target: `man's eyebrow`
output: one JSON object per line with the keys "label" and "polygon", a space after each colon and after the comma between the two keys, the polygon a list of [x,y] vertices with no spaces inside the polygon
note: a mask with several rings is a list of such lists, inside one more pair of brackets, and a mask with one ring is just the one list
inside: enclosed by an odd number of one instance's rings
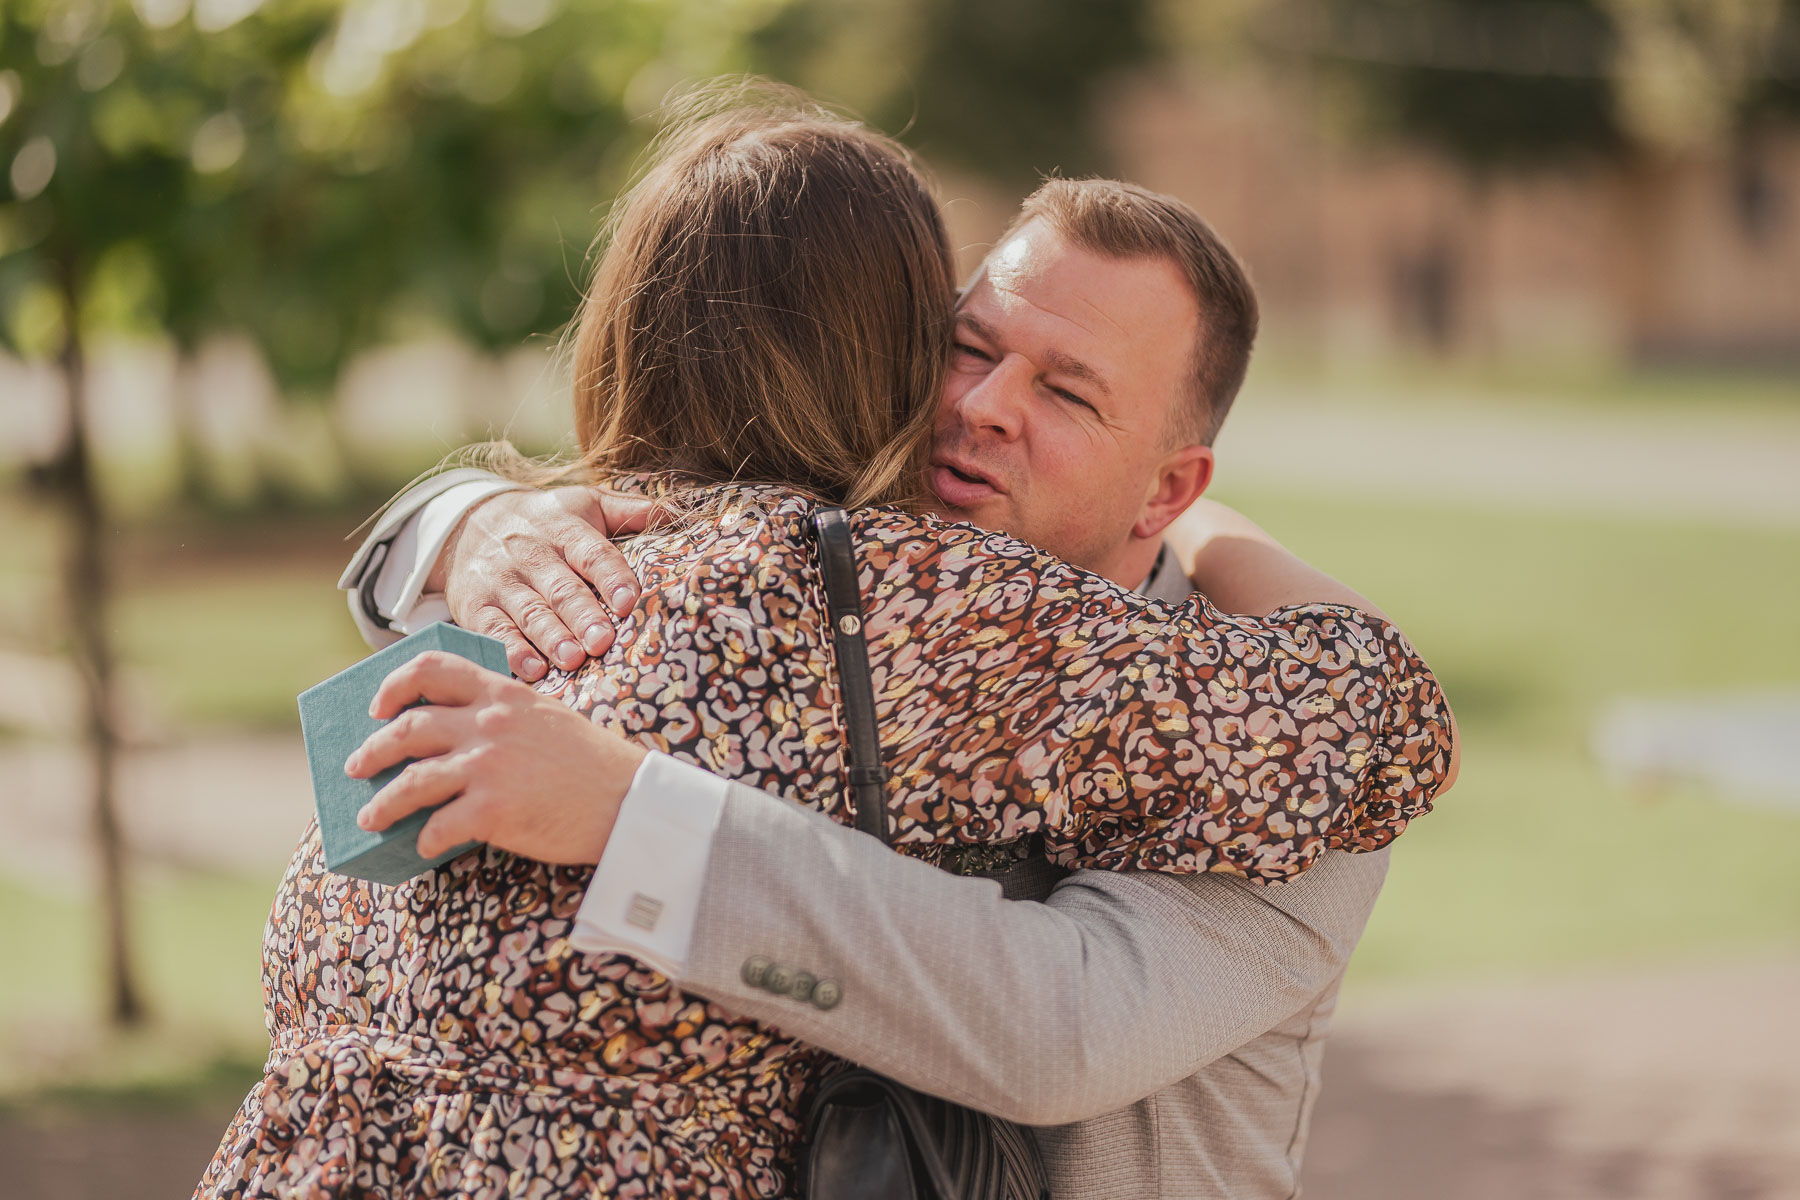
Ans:
{"label": "man's eyebrow", "polygon": [[959,311],[955,314],[957,323],[968,326],[977,336],[991,342],[998,341],[992,328],[974,316],[964,311]]}
{"label": "man's eyebrow", "polygon": [[[1044,364],[1059,373],[1089,384],[1106,396],[1111,397],[1111,388],[1100,372],[1086,362],[1060,351],[1050,350],[1041,355]],[[966,326],[977,336],[991,343],[995,343],[999,340],[992,327],[967,312],[959,312],[956,316],[957,321]]]}
{"label": "man's eyebrow", "polygon": [[1111,388],[1098,370],[1081,360],[1057,351],[1047,351],[1043,357],[1046,364],[1059,373],[1087,383],[1104,395],[1111,397]]}

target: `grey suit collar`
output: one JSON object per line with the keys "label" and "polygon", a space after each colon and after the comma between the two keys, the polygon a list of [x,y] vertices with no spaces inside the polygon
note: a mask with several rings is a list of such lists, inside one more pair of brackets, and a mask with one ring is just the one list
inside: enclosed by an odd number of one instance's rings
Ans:
{"label": "grey suit collar", "polygon": [[1138,590],[1149,598],[1168,603],[1179,603],[1185,600],[1194,589],[1192,584],[1182,572],[1177,557],[1165,542],[1148,578]]}

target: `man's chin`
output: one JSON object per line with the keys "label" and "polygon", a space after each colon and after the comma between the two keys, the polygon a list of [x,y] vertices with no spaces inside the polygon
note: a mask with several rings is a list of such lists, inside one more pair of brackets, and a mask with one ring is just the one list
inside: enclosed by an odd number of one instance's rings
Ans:
{"label": "man's chin", "polygon": [[1005,496],[996,494],[980,501],[956,506],[937,498],[930,508],[932,513],[944,520],[969,524],[989,531],[1007,532],[1011,515],[1004,502]]}

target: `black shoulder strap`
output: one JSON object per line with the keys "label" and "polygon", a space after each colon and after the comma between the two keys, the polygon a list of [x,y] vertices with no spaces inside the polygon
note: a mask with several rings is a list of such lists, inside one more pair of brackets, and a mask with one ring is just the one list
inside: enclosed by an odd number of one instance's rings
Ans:
{"label": "black shoulder strap", "polygon": [[847,755],[857,829],[888,841],[884,785],[888,774],[882,764],[867,650],[863,637],[863,617],[855,552],[845,511],[835,508],[816,509],[812,518],[817,535],[847,730]]}

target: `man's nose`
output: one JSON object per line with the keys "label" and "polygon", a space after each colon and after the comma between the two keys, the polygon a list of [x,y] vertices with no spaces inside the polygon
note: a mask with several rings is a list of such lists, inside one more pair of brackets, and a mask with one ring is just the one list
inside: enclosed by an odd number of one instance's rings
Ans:
{"label": "man's nose", "polygon": [[988,430],[1008,439],[1018,436],[1021,431],[1033,375],[1031,365],[1018,355],[1009,355],[974,382],[956,401],[957,414],[966,426]]}

